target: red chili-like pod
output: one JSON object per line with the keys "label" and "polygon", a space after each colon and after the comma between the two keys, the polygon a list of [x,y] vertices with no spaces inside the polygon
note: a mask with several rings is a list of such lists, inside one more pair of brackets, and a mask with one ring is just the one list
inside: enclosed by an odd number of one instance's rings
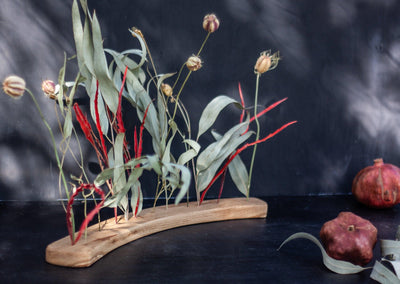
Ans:
{"label": "red chili-like pod", "polygon": [[356,176],[353,181],[352,192],[358,201],[372,208],[388,208],[392,207],[400,202],[400,169],[392,164],[385,164],[381,158],[374,160],[374,165],[362,169]]}

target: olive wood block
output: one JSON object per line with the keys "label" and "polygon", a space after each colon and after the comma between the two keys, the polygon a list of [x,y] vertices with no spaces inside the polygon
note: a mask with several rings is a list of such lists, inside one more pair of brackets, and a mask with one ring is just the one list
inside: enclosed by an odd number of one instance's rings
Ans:
{"label": "olive wood block", "polygon": [[154,207],[143,210],[138,217],[127,220],[119,216],[117,224],[114,217],[100,223],[90,226],[87,230],[87,237],[83,237],[74,245],[72,245],[69,235],[48,245],[46,249],[46,261],[51,264],[68,267],[89,267],[98,260],[111,251],[121,246],[140,238],[162,231],[178,227],[196,224],[228,220],[254,218],[264,218],[267,216],[268,206],[266,202],[257,198],[226,198],[228,199],[212,200],[206,200],[199,207],[196,201],[188,203],[181,203],[177,205],[161,206]]}

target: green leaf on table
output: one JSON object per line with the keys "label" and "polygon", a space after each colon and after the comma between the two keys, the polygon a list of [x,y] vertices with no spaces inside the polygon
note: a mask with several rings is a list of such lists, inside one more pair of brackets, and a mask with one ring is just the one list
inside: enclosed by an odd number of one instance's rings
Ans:
{"label": "green leaf on table", "polygon": [[400,284],[400,280],[391,270],[386,267],[381,263],[377,261],[376,261],[373,267],[370,277],[376,281],[383,284]]}
{"label": "green leaf on table", "polygon": [[294,234],[289,237],[282,243],[278,249],[279,250],[288,242],[292,240],[300,238],[307,239],[311,241],[317,245],[320,249],[322,254],[323,260],[324,265],[330,270],[336,273],[341,274],[354,274],[370,268],[368,267],[362,267],[358,265],[355,265],[349,262],[335,259],[329,256],[326,252],[322,245],[317,238],[308,233],[303,232],[299,232]]}

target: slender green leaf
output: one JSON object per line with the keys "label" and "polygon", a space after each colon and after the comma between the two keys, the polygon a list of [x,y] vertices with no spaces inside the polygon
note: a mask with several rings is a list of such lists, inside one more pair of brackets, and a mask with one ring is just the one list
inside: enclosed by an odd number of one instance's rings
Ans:
{"label": "slender green leaf", "polygon": [[213,124],[222,110],[228,105],[233,103],[239,107],[241,107],[240,103],[235,100],[234,99],[224,95],[222,95],[215,98],[210,102],[209,103],[203,111],[200,118],[199,123],[199,128],[198,132],[197,139],[198,140],[200,136],[208,130]]}
{"label": "slender green leaf", "polygon": [[175,163],[174,167],[178,168],[180,170],[181,174],[180,190],[177,196],[176,195],[175,204],[181,203],[180,202],[186,194],[189,188],[190,183],[191,181],[191,177],[190,170],[187,168],[181,165],[176,165]]}
{"label": "slender green leaf", "polygon": [[63,134],[63,138],[65,139],[69,137],[72,133],[73,126],[72,119],[71,108],[68,108],[66,112],[65,121],[64,119]]}
{"label": "slender green leaf", "polygon": [[319,240],[310,234],[302,232],[293,234],[289,237],[282,243],[278,249],[279,250],[288,242],[295,239],[300,238],[308,239],[317,245],[320,249],[322,254],[323,260],[324,265],[329,269],[334,272],[340,274],[354,274],[370,268],[368,267],[365,268],[351,263],[346,261],[337,260],[329,256],[326,252]]}
{"label": "slender green leaf", "polygon": [[[248,196],[248,188],[247,190],[248,181],[249,177],[247,169],[239,155],[237,155],[231,162],[228,167],[229,172],[231,177],[234,182],[234,183],[238,189],[243,195]],[[212,134],[216,140],[217,140],[221,139],[221,135],[214,131],[212,131]]]}
{"label": "slender green leaf", "polygon": [[118,106],[118,96],[119,90],[114,86],[113,82],[110,77],[108,71],[107,63],[103,48],[103,42],[99,23],[95,13],[92,21],[92,32],[94,52],[93,63],[94,70],[96,77],[99,82],[100,88],[102,92],[102,95],[107,105],[112,112],[116,113]]}
{"label": "slender green leaf", "polygon": [[400,284],[400,280],[391,270],[386,267],[381,263],[377,261],[376,261],[373,267],[370,277],[376,281],[383,284]]}
{"label": "slender green leaf", "polygon": [[178,164],[180,165],[184,165],[191,160],[197,156],[199,152],[201,147],[200,144],[193,140],[189,139],[186,139],[182,142],[188,144],[191,148],[186,151],[187,152],[182,153],[178,159]]}
{"label": "slender green leaf", "polygon": [[396,260],[400,260],[400,241],[390,240],[382,240],[380,241],[381,247],[381,252],[383,257],[388,257],[386,256],[390,255],[392,259]]}

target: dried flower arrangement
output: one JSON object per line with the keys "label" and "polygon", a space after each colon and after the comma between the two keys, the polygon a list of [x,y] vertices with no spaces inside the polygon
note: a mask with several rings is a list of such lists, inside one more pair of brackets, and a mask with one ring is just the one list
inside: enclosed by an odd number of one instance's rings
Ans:
{"label": "dried flower arrangement", "polygon": [[[181,98],[185,86],[193,72],[199,71],[203,63],[199,56],[211,34],[218,30],[220,23],[219,19],[213,14],[206,15],[203,20],[203,27],[207,34],[198,52],[187,59],[178,73],[161,74],[157,72],[145,37],[139,29],[133,28],[128,31],[138,40],[141,48],[128,50],[121,52],[103,48],[103,40],[99,23],[95,13],[90,14],[86,0],[74,1],[72,8],[73,28],[79,72],[73,82],[65,81],[66,59],[59,73],[57,86],[52,80],[47,80],[42,83],[42,89],[46,96],[55,101],[57,114],[62,122],[60,128],[63,138],[62,145],[56,145],[52,131],[31,91],[25,87],[25,80],[14,75],[6,78],[3,83],[4,92],[14,98],[20,98],[25,91],[30,94],[52,138],[55,155],[59,168],[61,185],[69,202],[64,206],[70,241],[74,246],[87,230],[88,223],[104,207],[114,208],[116,223],[134,219],[142,212],[143,196],[140,179],[144,171],[154,171],[157,176],[154,200],[155,205],[161,196],[165,196],[166,208],[172,199],[176,205],[184,199],[189,200],[189,186],[193,180],[197,200],[196,205],[201,205],[205,199],[206,194],[217,179],[221,178],[220,199],[226,174],[228,171],[239,192],[249,200],[252,173],[258,144],[266,141],[297,121],[291,121],[264,137],[260,138],[261,129],[258,118],[284,102],[286,98],[278,101],[258,112],[258,99],[260,76],[266,72],[276,68],[280,59],[279,53],[262,52],[255,65],[256,87],[252,114],[246,109],[240,84],[239,89],[240,101],[224,95],[215,97],[204,109],[199,120],[197,136],[193,138],[189,113],[183,104]],[[81,179],[68,180],[63,170],[63,162],[69,150],[71,139],[76,139],[79,146],[78,134],[81,130],[75,129],[73,121],[74,116],[87,140],[92,146],[97,156],[101,172],[94,181],[90,181],[85,171],[85,163],[81,152],[79,157],[73,156],[82,172]],[[229,105],[236,105],[241,111],[239,122],[223,134],[210,131],[216,141],[206,146],[201,146],[198,139],[212,127],[220,112]],[[86,191],[85,197],[92,196],[95,203],[94,209],[86,215],[83,223],[76,229],[72,207],[75,198]],[[126,100],[137,114],[140,124],[128,134],[124,124],[122,109],[122,100]],[[84,87],[90,101],[90,120],[74,98],[77,88]],[[153,154],[143,154],[143,134],[146,130],[151,138]],[[249,171],[239,155],[245,150],[252,147],[253,151]],[[133,135],[133,152],[128,149],[127,135]],[[174,153],[177,143],[185,145],[184,153]],[[184,122],[183,129],[175,122],[178,115]],[[250,130],[250,124],[253,120],[256,125],[256,131]],[[122,211],[124,218],[118,218],[117,208]],[[165,82],[175,77],[172,86]],[[91,261],[86,264],[80,264],[75,266],[87,266],[95,261]],[[131,56],[138,56],[140,60],[134,61]],[[180,80],[186,70],[186,78]],[[112,58],[111,62],[107,62],[107,56]],[[255,135],[255,139],[249,139]]]}

